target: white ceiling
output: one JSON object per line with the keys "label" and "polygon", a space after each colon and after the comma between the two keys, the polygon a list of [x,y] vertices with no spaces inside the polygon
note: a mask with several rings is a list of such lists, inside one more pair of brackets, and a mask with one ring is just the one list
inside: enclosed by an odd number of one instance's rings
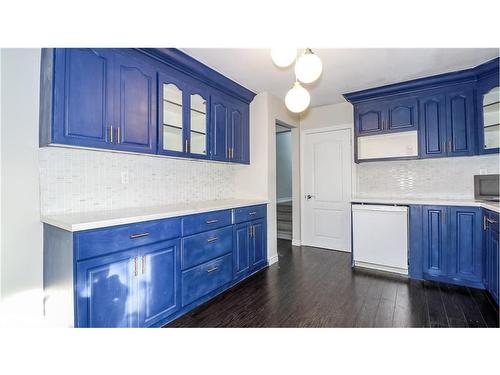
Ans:
{"label": "white ceiling", "polygon": [[[485,48],[476,49],[456,48],[412,48],[410,49],[312,49],[323,60],[323,73],[319,80],[307,86],[311,95],[311,106],[317,106],[343,102],[344,100],[340,94],[422,77],[473,67],[499,55],[499,49]],[[276,67],[271,60],[269,49],[200,48],[190,48],[182,50],[193,57],[253,91],[257,93],[267,91],[283,99],[294,80],[293,65],[284,69]]]}

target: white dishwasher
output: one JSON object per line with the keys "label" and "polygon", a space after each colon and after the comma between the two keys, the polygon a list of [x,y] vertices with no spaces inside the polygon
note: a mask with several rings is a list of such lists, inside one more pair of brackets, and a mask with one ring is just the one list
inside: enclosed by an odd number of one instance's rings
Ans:
{"label": "white dishwasher", "polygon": [[353,254],[354,266],[364,267],[408,275],[408,207],[402,206],[376,205],[352,205],[353,229]]}

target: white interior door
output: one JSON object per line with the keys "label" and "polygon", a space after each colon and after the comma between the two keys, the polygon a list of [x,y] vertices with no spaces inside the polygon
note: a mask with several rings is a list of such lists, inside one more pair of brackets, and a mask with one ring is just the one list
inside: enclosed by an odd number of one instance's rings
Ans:
{"label": "white interior door", "polygon": [[351,229],[350,210],[351,188],[351,142],[349,129],[342,129],[315,133],[304,133],[303,140],[303,162],[302,166],[303,190],[302,244],[304,245],[351,252]]}

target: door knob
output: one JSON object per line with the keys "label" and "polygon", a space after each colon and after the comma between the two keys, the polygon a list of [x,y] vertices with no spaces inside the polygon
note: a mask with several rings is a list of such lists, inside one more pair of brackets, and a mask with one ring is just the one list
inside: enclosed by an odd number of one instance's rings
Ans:
{"label": "door knob", "polygon": [[313,195],[308,194],[304,197],[308,200],[314,197]]}

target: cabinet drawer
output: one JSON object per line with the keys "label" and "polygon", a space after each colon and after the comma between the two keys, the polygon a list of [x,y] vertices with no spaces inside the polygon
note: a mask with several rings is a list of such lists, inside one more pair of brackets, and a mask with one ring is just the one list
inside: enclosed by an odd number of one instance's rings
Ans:
{"label": "cabinet drawer", "polygon": [[182,273],[182,305],[185,306],[224,285],[228,283],[232,280],[232,254],[228,254],[224,256],[205,263]]}
{"label": "cabinet drawer", "polygon": [[266,218],[266,205],[258,205],[256,206],[252,206],[234,209],[234,222],[235,224],[252,220],[259,218]]}
{"label": "cabinet drawer", "polygon": [[183,270],[200,264],[214,258],[219,257],[232,251],[232,226],[223,228],[201,233],[184,238],[183,241],[181,260],[181,266]]}
{"label": "cabinet drawer", "polygon": [[182,218],[182,230],[183,236],[188,236],[194,234],[211,230],[231,225],[231,210],[224,210],[222,211],[217,211],[198,214],[194,215],[186,216]]}
{"label": "cabinet drawer", "polygon": [[81,232],[78,232],[75,239],[76,247],[77,260],[85,259],[131,248],[161,241],[180,237],[181,233],[181,218],[172,218],[168,219],[145,222],[112,227]]}

